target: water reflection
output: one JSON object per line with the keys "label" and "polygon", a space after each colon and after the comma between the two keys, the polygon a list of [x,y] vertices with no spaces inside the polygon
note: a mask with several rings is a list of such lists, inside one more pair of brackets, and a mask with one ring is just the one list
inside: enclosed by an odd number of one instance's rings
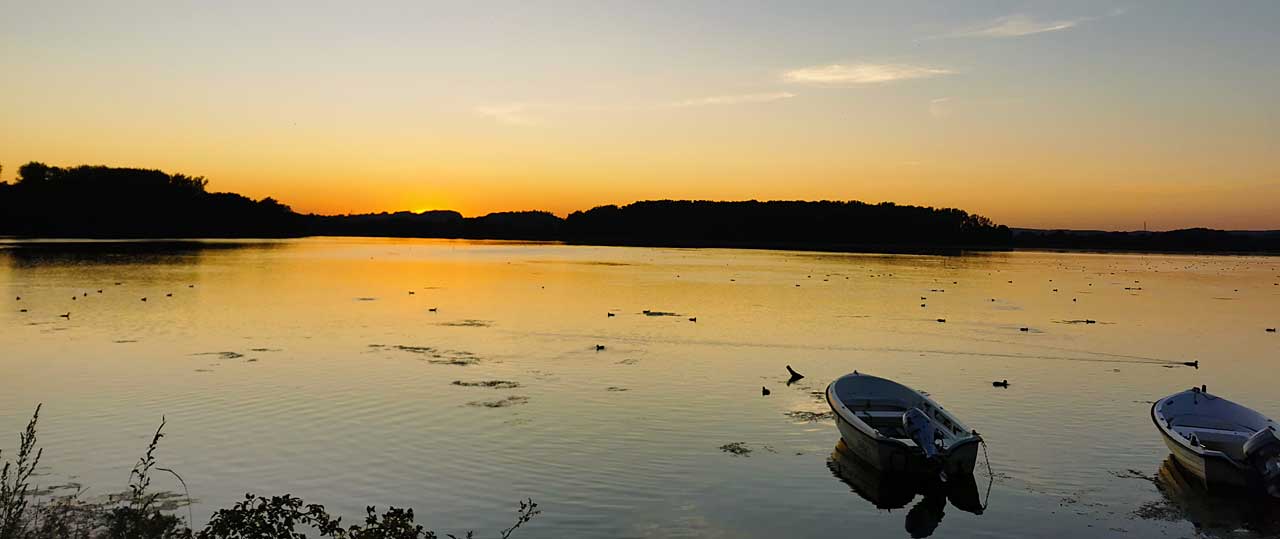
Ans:
{"label": "water reflection", "polygon": [[835,477],[849,486],[854,492],[877,508],[888,511],[905,507],[920,495],[920,500],[908,510],[905,519],[905,529],[912,538],[929,537],[935,532],[943,519],[948,502],[957,509],[980,516],[986,510],[980,498],[976,481],[972,475],[953,477],[944,482],[937,476],[927,473],[883,471],[861,460],[840,439],[827,462],[828,467]]}
{"label": "water reflection", "polygon": [[1193,524],[1199,534],[1211,537],[1239,536],[1241,532],[1250,532],[1250,535],[1272,537],[1280,534],[1280,501],[1248,491],[1226,489],[1216,486],[1212,492],[1208,491],[1201,481],[1180,466],[1173,458],[1165,459],[1155,479],[1155,484],[1163,496],[1161,500],[1144,505],[1136,512],[1140,517],[1156,520],[1171,520],[1184,519]]}
{"label": "water reflection", "polygon": [[76,265],[158,265],[191,264],[194,257],[213,251],[256,249],[263,250],[276,249],[288,245],[282,242],[273,240],[157,240],[81,241],[73,240],[17,241],[0,239],[0,258],[8,262],[13,268],[37,268]]}

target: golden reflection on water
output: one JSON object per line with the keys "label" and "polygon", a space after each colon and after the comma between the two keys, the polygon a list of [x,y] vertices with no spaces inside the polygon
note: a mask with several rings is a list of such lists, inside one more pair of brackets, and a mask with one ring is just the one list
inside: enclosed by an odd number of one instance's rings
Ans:
{"label": "golden reflection on water", "polygon": [[[12,303],[0,312],[0,431],[17,432],[37,402],[46,403],[41,426],[49,473],[107,491],[117,490],[162,413],[170,421],[160,461],[182,472],[197,499],[196,519],[248,492],[292,492],[356,516],[366,504],[413,506],[436,529],[498,529],[515,499],[532,495],[545,510],[527,536],[816,536],[853,526],[874,536],[903,536],[901,517],[887,519],[857,500],[825,467],[838,434],[829,420],[795,412],[826,412],[819,393],[828,381],[854,369],[896,379],[925,391],[985,435],[997,476],[986,515],[950,511],[939,529],[960,536],[1122,528],[1137,538],[1187,530],[1188,523],[1140,518],[1132,512],[1160,495],[1149,482],[1117,480],[1116,472],[1157,470],[1166,451],[1146,416],[1148,401],[1198,383],[1274,417],[1280,416],[1274,373],[1280,338],[1263,330],[1280,324],[1280,262],[1271,258],[1014,252],[951,257],[591,247],[501,242],[335,238],[276,241],[81,245],[11,243],[0,249],[0,285]],[[739,440],[755,451],[738,457],[717,448]],[[786,363],[808,377],[786,387]],[[475,382],[512,381],[489,388]]]}

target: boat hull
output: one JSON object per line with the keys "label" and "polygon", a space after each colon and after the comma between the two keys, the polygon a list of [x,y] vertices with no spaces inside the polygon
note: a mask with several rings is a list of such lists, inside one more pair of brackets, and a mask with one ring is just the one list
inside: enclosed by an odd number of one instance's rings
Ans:
{"label": "boat hull", "polygon": [[1252,486],[1249,473],[1230,461],[1224,458],[1209,457],[1188,447],[1181,441],[1174,438],[1161,429],[1162,438],[1175,461],[1185,470],[1201,482],[1206,489],[1213,485],[1222,485],[1231,487],[1246,488]]}
{"label": "boat hull", "polygon": [[909,446],[891,438],[878,437],[865,433],[843,417],[840,410],[836,410],[836,420],[838,429],[846,445],[855,456],[885,472],[904,472],[928,470],[932,468],[939,467],[949,475],[967,475],[973,473],[976,464],[979,441],[975,440],[958,444],[941,453],[940,462],[931,462],[918,447]]}

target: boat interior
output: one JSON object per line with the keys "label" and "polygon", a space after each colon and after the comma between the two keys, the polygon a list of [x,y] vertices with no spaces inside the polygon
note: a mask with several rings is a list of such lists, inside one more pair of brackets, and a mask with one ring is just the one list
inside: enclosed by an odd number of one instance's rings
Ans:
{"label": "boat interior", "polygon": [[956,441],[971,436],[971,431],[950,414],[915,391],[892,381],[868,375],[852,375],[837,380],[835,386],[836,397],[858,418],[883,436],[900,440],[909,444],[915,445],[905,431],[903,417],[906,412],[912,409],[919,409],[927,416],[941,436],[943,448],[948,448]]}
{"label": "boat interior", "polygon": [[1196,390],[1183,392],[1166,398],[1155,406],[1156,419],[1162,422],[1169,430],[1207,450],[1220,452],[1237,461],[1244,461],[1244,444],[1253,434],[1272,424],[1271,420],[1248,408],[1201,391]]}

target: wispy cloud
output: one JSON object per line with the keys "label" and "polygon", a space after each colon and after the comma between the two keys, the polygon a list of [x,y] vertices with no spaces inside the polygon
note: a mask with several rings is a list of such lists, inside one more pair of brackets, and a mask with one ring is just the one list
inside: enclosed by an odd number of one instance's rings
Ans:
{"label": "wispy cloud", "polygon": [[775,102],[796,97],[796,94],[788,92],[773,92],[769,93],[761,93],[715,96],[683,100],[666,104],[664,107],[677,108],[732,105]]}
{"label": "wispy cloud", "polygon": [[808,84],[840,86],[879,84],[903,80],[927,78],[952,74],[952,70],[933,67],[899,64],[855,63],[857,64],[835,64],[805,67],[783,72],[783,79],[789,82]]}
{"label": "wispy cloud", "polygon": [[1066,30],[1074,27],[1090,19],[1085,18],[1054,20],[1039,19],[1025,15],[1017,14],[998,18],[985,24],[962,30],[949,35],[949,37],[1010,38]]}
{"label": "wispy cloud", "polygon": [[954,99],[950,97],[943,97],[930,100],[929,107],[929,114],[935,118],[945,118],[951,115],[951,109],[950,102]]}
{"label": "wispy cloud", "polygon": [[1117,17],[1129,13],[1129,7],[1118,7],[1101,16],[1082,17],[1067,19],[1044,19],[1024,14],[1014,14],[1001,17],[933,38],[1012,38],[1071,29],[1087,22],[1108,17]]}
{"label": "wispy cloud", "polygon": [[480,106],[473,109],[475,113],[481,116],[489,118],[497,122],[510,125],[532,125],[537,123],[537,120],[528,114],[528,106],[523,104],[507,104],[503,105]]}

